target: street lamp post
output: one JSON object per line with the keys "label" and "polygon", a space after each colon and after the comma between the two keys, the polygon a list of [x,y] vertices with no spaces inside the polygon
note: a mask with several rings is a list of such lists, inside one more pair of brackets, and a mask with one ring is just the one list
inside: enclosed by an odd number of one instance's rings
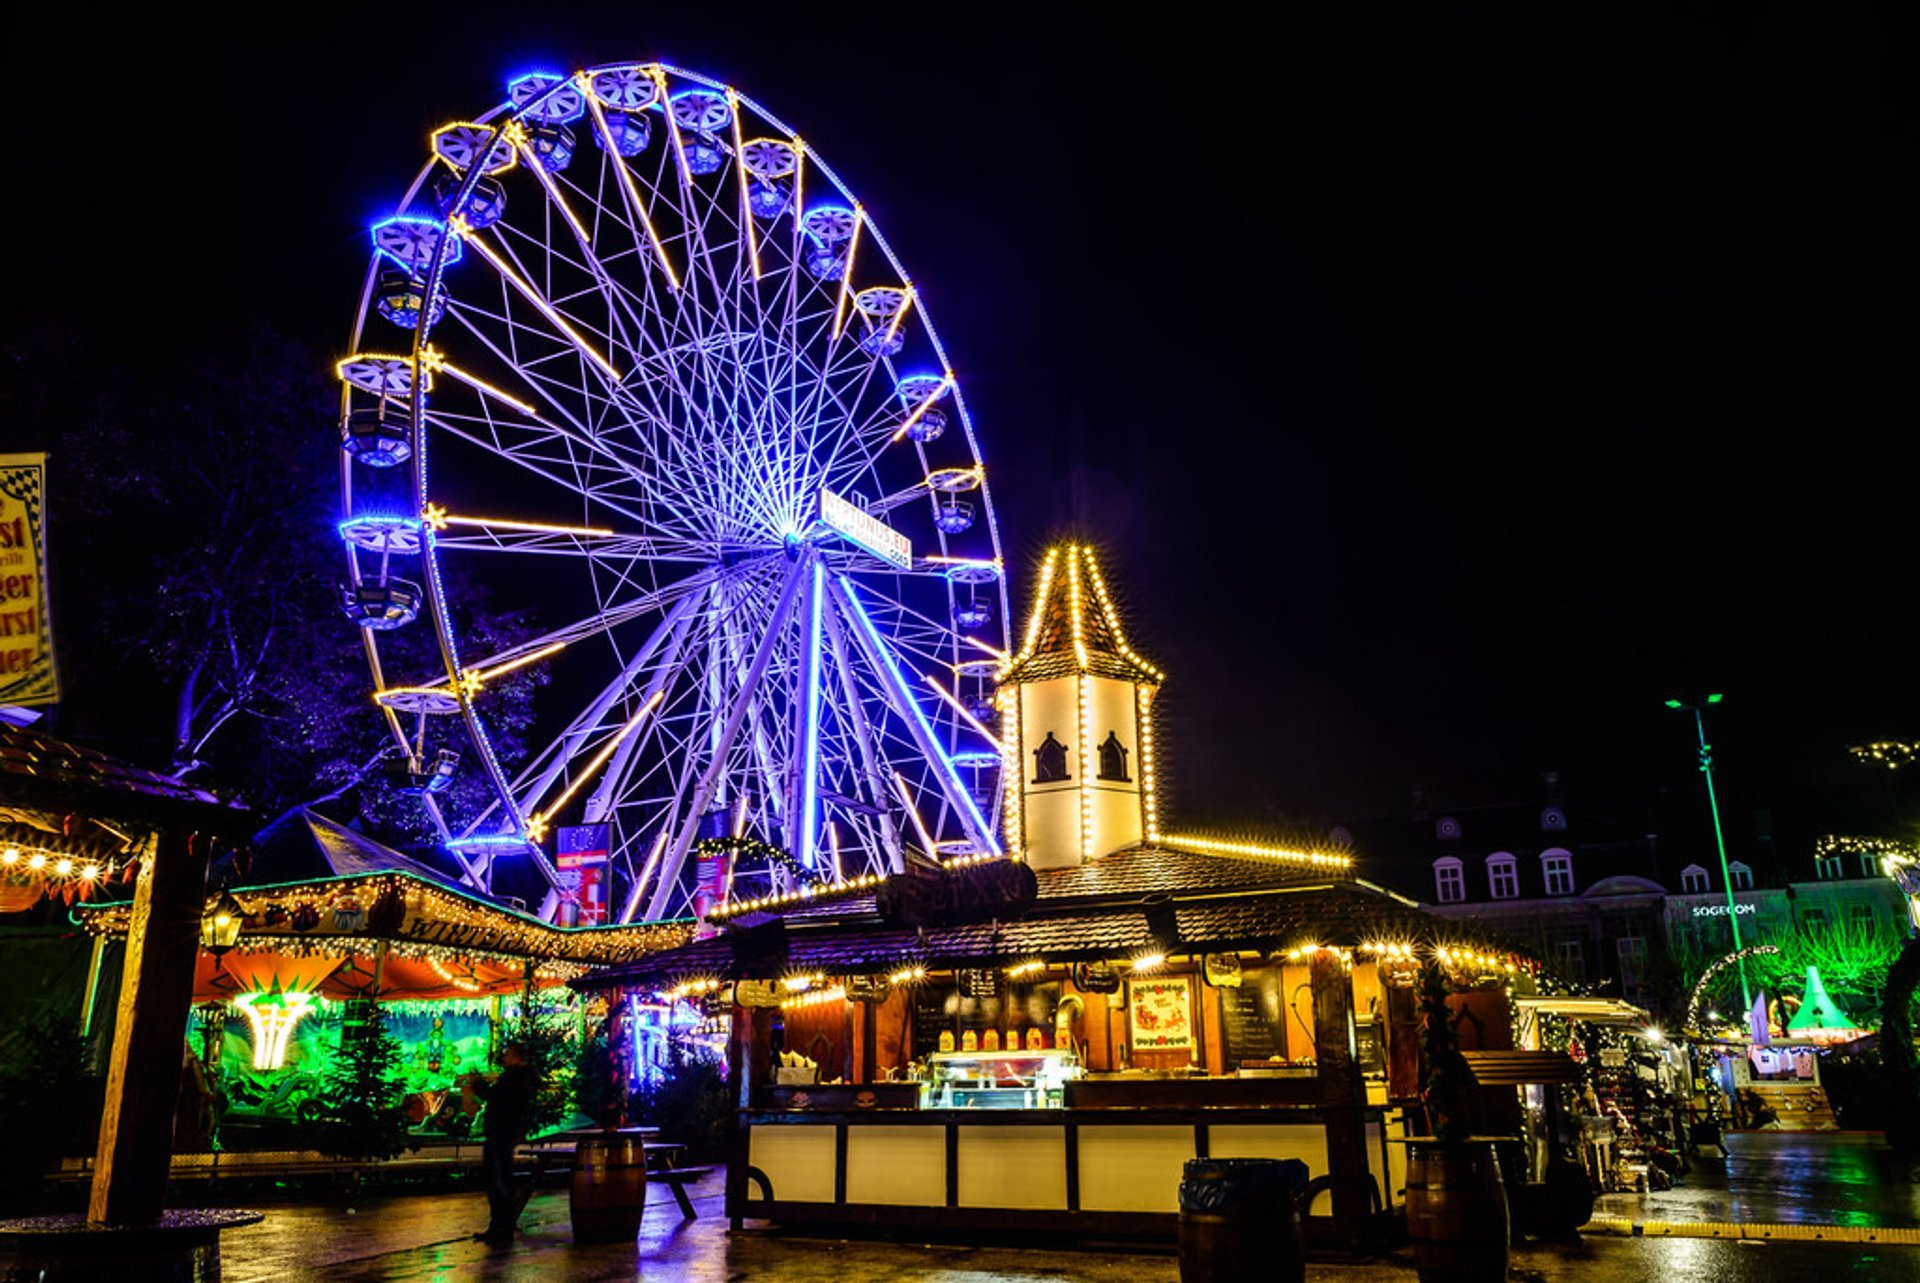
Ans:
{"label": "street lamp post", "polygon": [[[1711,751],[1704,733],[1704,723],[1701,705],[1668,698],[1665,702],[1668,708],[1691,712],[1695,721],[1699,755],[1699,768],[1705,780],[1727,905],[1734,953],[1738,954],[1742,947],[1735,901],[1713,779]],[[1744,1007],[1750,1011],[1752,1004],[1752,995],[1743,958],[1738,960]],[[1704,702],[1708,705],[1718,704],[1724,698],[1720,693],[1708,694]]]}

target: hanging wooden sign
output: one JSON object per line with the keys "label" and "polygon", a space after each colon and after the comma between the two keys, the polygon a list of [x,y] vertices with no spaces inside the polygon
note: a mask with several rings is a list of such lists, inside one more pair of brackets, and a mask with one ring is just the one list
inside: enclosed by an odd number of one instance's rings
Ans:
{"label": "hanging wooden sign", "polygon": [[849,1001],[877,1004],[885,1001],[890,995],[891,985],[887,977],[878,975],[853,975],[846,978],[845,985],[846,996]]}
{"label": "hanging wooden sign", "polygon": [[1107,963],[1075,963],[1072,969],[1072,977],[1075,987],[1084,993],[1101,994],[1110,994],[1118,992],[1120,985],[1119,973]]}
{"label": "hanging wooden sign", "polygon": [[775,1008],[781,1006],[782,996],[779,982],[772,980],[752,980],[742,979],[734,985],[735,1002],[742,1007]]}
{"label": "hanging wooden sign", "polygon": [[1237,954],[1206,954],[1203,959],[1204,977],[1208,985],[1217,988],[1238,988],[1241,983],[1241,963]]}

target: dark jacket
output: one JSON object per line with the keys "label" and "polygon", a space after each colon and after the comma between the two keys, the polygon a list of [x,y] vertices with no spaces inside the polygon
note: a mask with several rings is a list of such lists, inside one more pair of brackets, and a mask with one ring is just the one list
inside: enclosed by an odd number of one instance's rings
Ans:
{"label": "dark jacket", "polygon": [[476,1084],[476,1089],[487,1103],[483,1123],[484,1134],[488,1139],[518,1141],[525,1138],[530,1125],[533,1102],[534,1081],[531,1069],[525,1065],[509,1065],[491,1085]]}

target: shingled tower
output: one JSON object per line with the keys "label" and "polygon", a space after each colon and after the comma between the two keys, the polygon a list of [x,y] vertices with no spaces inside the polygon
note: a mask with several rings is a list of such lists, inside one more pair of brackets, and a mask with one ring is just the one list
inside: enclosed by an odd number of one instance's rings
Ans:
{"label": "shingled tower", "polygon": [[1110,594],[1090,547],[1066,543],[1048,551],[1022,645],[1002,675],[998,695],[1008,783],[1005,822],[1008,847],[1039,869],[1073,866],[1158,838],[1150,709],[1164,674],[1128,647]]}

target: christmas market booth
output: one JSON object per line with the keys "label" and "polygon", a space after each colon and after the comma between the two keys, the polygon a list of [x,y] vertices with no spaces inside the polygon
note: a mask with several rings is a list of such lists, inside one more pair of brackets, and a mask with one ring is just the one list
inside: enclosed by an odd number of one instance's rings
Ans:
{"label": "christmas market booth", "polygon": [[[329,1082],[352,1049],[380,1031],[398,1042],[397,1061],[388,1068],[404,1080],[410,1144],[465,1138],[481,1105],[464,1076],[493,1068],[506,1029],[530,1021],[564,1025],[574,1038],[598,1026],[605,1012],[564,986],[592,966],[624,962],[691,939],[691,923],[564,929],[460,889],[437,871],[317,815],[300,812],[262,836],[247,872],[214,896],[203,927],[194,980],[191,1042],[213,1094],[222,1150],[308,1147],[327,1110]],[[127,929],[130,907],[124,903],[91,905],[78,915],[96,938],[96,957]]]}
{"label": "christmas market booth", "polygon": [[573,985],[634,1012],[627,1028],[665,1028],[724,1047],[739,1115],[727,1186],[730,1217],[777,1221],[1172,1235],[1182,1166],[1193,1157],[1299,1158],[1315,1180],[1310,1229],[1358,1242],[1398,1209],[1407,1183],[1405,1146],[1389,1142],[1419,1127],[1420,1072],[1416,972],[1431,959],[1449,976],[1469,1048],[1511,1048],[1510,996],[1533,989],[1533,963],[1349,875],[1346,855],[1183,838],[1147,843],[1053,868],[993,857],[920,862],[876,885],[804,886],[711,909],[704,940],[592,971]]}

